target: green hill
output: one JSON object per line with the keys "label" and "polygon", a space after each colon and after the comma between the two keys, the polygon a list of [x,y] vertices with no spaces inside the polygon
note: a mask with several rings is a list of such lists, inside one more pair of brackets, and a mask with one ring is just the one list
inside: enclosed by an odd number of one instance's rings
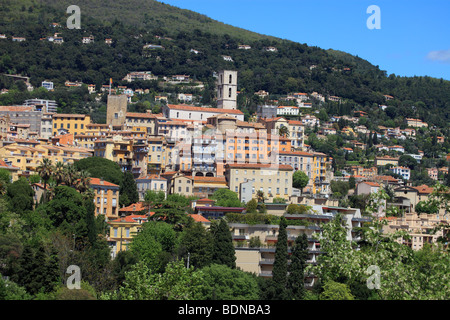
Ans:
{"label": "green hill", "polygon": [[[95,84],[98,90],[112,78],[115,84],[121,84],[121,80],[128,72],[149,70],[159,76],[186,74],[205,83],[205,88],[201,93],[204,104],[214,103],[214,72],[223,69],[231,69],[239,71],[239,107],[248,114],[254,112],[258,101],[253,92],[260,90],[267,90],[275,100],[290,92],[318,92],[325,96],[332,95],[342,97],[342,104],[327,102],[323,107],[329,115],[351,114],[356,108],[371,113],[374,117],[393,121],[394,125],[401,125],[405,117],[417,116],[435,126],[447,128],[450,118],[450,81],[428,77],[403,77],[391,75],[361,58],[337,50],[325,50],[286,40],[259,34],[224,24],[197,13],[173,7],[153,0],[109,1],[80,0],[75,3],[71,1],[41,0],[4,0],[0,10],[0,33],[4,33],[9,39],[0,39],[0,73],[27,75],[34,87],[39,87],[43,80],[53,80],[57,86],[63,87],[66,80]],[[93,110],[97,107],[88,106],[89,98],[86,92],[73,93],[58,89],[55,93],[64,112]],[[67,17],[66,8],[72,4],[77,4],[81,10],[81,30],[65,28]],[[29,93],[20,91],[0,96],[0,104],[22,103]],[[59,46],[44,39],[57,31],[64,39],[64,43]],[[162,90],[154,82],[132,83],[156,91]],[[0,89],[14,86],[9,79],[0,76]],[[377,114],[379,104],[386,104],[392,107],[388,113]],[[95,36],[95,42],[88,45],[81,44],[82,37]],[[157,44],[164,48],[157,50],[144,50],[145,44]],[[25,42],[11,42],[11,36],[27,37]],[[238,44],[249,44],[252,50],[238,50]],[[113,38],[113,43],[110,47],[104,43],[105,38]],[[277,47],[277,52],[269,52],[264,49],[270,46]],[[394,96],[395,100],[387,101],[383,98],[386,94]],[[224,55],[232,57],[232,63],[222,59]],[[62,26],[56,29],[50,25],[55,21]],[[191,49],[198,50],[198,54],[193,53]]]}

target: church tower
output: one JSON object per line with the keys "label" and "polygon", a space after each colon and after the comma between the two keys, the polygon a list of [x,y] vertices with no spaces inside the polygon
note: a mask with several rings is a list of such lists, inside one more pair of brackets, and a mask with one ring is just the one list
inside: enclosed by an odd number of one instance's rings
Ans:
{"label": "church tower", "polygon": [[237,71],[223,70],[219,72],[218,77],[217,106],[218,108],[225,109],[233,109],[233,110],[237,109]]}

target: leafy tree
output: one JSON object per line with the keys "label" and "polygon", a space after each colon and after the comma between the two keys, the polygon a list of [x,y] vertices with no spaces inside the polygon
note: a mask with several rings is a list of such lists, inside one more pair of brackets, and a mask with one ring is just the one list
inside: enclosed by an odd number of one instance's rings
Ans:
{"label": "leafy tree", "polygon": [[148,208],[152,208],[159,204],[162,204],[166,197],[164,192],[163,191],[159,191],[147,190],[144,197],[144,202],[150,207]]}
{"label": "leafy tree", "polygon": [[189,266],[193,266],[195,268],[202,268],[210,264],[211,264],[213,256],[213,247],[212,245],[213,241],[211,233],[207,231],[203,225],[199,222],[191,222],[181,233],[179,237],[179,242],[177,251],[179,257],[183,259],[186,263],[189,262]]}
{"label": "leafy tree", "polygon": [[100,299],[117,300],[196,300],[202,299],[201,293],[204,285],[203,273],[200,270],[196,270],[192,267],[186,268],[183,260],[168,263],[165,273],[159,274],[153,274],[149,268],[144,263],[140,262],[132,267],[130,271],[126,272],[123,285],[114,294],[104,294]]}
{"label": "leafy tree", "polygon": [[246,212],[249,213],[255,213],[257,212],[258,204],[257,200],[255,199],[251,199],[246,205]]}
{"label": "leafy tree", "polygon": [[76,234],[78,238],[82,238],[86,237],[88,233],[87,224],[87,213],[85,203],[80,193],[79,193],[73,188],[62,185],[55,188],[55,194],[52,200],[44,205],[40,206],[37,210],[40,214],[49,218],[55,228],[59,228],[69,234]]}
{"label": "leafy tree", "polygon": [[346,284],[339,283],[334,281],[329,281],[324,284],[324,290],[320,295],[320,299],[323,300],[354,300],[354,298],[350,290]]}
{"label": "leafy tree", "polygon": [[227,266],[233,269],[237,267],[235,261],[236,259],[234,246],[233,244],[231,232],[227,222],[221,218],[218,224],[212,224],[210,230],[212,234],[213,241],[212,254],[212,262],[218,264],[222,264]]}
{"label": "leafy tree", "polygon": [[0,300],[30,300],[32,296],[28,294],[24,288],[9,280],[4,280],[0,273]]}
{"label": "leafy tree", "polygon": [[293,187],[296,188],[300,189],[301,193],[303,191],[303,187],[304,188],[308,185],[309,179],[309,178],[305,172],[298,170],[294,172],[293,177]]}
{"label": "leafy tree", "polygon": [[242,205],[236,193],[230,190],[225,188],[221,188],[221,189],[216,190],[211,197],[211,198],[216,200],[216,205],[218,206],[231,207],[239,207]]}
{"label": "leafy tree", "polygon": [[33,209],[33,205],[34,201],[33,199],[34,193],[33,189],[31,187],[25,179],[20,179],[10,184],[9,184],[7,188],[6,195],[9,201],[10,206],[10,210],[21,214],[22,212]]}
{"label": "leafy tree", "polygon": [[112,161],[104,158],[98,157],[88,157],[75,162],[74,166],[77,171],[85,170],[89,172],[90,176],[94,178],[101,178],[109,182],[119,185],[121,185],[124,177],[119,165]]}
{"label": "leafy tree", "polygon": [[220,264],[212,264],[201,269],[204,278],[205,284],[202,289],[202,298],[206,300],[257,300],[259,296],[259,289],[257,280],[255,275]]}
{"label": "leafy tree", "polygon": [[162,221],[150,221],[143,224],[141,231],[134,237],[132,242],[130,245],[130,251],[136,256],[138,260],[147,264],[150,268],[150,269],[155,271],[163,269],[165,266],[160,265],[160,262],[158,258],[163,251],[170,253],[174,252],[176,241],[176,233],[171,225]]}

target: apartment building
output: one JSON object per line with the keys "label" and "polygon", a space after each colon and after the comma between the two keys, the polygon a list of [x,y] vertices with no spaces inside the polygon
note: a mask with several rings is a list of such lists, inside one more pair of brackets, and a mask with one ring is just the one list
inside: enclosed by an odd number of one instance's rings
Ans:
{"label": "apartment building", "polygon": [[389,169],[389,171],[390,171],[401,176],[404,180],[408,180],[410,179],[411,171],[409,168],[400,166],[396,166]]}
{"label": "apartment building", "polygon": [[31,106],[0,106],[0,117],[9,117],[9,122],[11,123],[25,125],[29,125],[29,131],[36,132],[40,133],[41,129],[41,120],[43,112],[41,108],[37,108],[37,107],[33,105]]}
{"label": "apartment building", "polygon": [[109,182],[102,179],[96,178],[90,178],[90,186],[94,192],[94,203],[96,207],[95,212],[96,216],[104,216],[107,221],[118,218],[119,216],[119,191],[120,187],[117,185]]}
{"label": "apartment building", "polygon": [[[263,277],[271,277],[275,258],[275,248],[278,236],[279,225],[259,224],[229,223],[235,245],[236,261],[236,265],[244,271],[251,272]],[[304,234],[307,236],[309,253],[307,263],[312,264],[317,263],[320,254],[323,254],[320,244],[321,240],[321,231],[320,224],[328,222],[335,218],[337,214],[341,214],[347,229],[347,240],[356,242],[359,238],[357,230],[365,223],[370,222],[370,218],[361,216],[360,210],[355,208],[347,208],[313,205],[310,213],[293,215],[283,214],[288,221],[288,225],[286,229],[288,238],[288,246],[292,245],[296,238]],[[311,287],[316,279],[310,276],[306,281],[307,287]],[[290,224],[289,221],[304,221],[300,225]],[[259,244],[255,244],[254,240],[259,240]],[[287,251],[291,252],[290,246]]]}
{"label": "apartment building", "polygon": [[289,165],[296,171],[300,170],[306,173],[309,178],[308,184],[305,190],[307,193],[316,194],[329,194],[329,185],[332,178],[331,162],[325,154],[316,152],[292,151],[280,151],[277,157],[277,163]]}
{"label": "apartment building", "polygon": [[40,165],[44,158],[48,158],[54,163],[58,162],[67,163],[73,163],[73,162],[93,155],[92,151],[85,148],[66,146],[42,145],[38,142],[32,146],[23,145],[17,142],[0,147],[0,158],[11,163],[11,164],[20,169],[21,173],[34,173],[37,167]]}
{"label": "apartment building", "polygon": [[61,133],[72,133],[75,135],[80,134],[84,134],[86,130],[87,125],[91,123],[91,119],[89,115],[79,114],[53,114],[53,128],[52,135],[57,135]]}
{"label": "apartment building", "polygon": [[157,119],[162,116],[159,114],[153,114],[149,112],[143,113],[135,113],[127,112],[125,118],[125,123],[126,127],[131,128],[133,131],[136,128],[146,128],[147,135],[157,135],[156,125]]}
{"label": "apartment building", "polygon": [[440,214],[419,214],[412,212],[414,213],[406,213],[401,217],[392,217],[386,218],[388,224],[383,227],[383,232],[389,234],[401,230],[407,231],[410,236],[410,239],[402,239],[404,238],[397,239],[397,242],[408,246],[415,250],[420,250],[427,244],[436,244],[439,237],[445,236],[448,232],[448,228],[447,230],[440,229],[435,232],[433,230],[439,225],[449,225],[450,221],[450,217],[448,215]]}
{"label": "apartment building", "polygon": [[225,166],[225,175],[230,190],[235,192],[240,195],[241,184],[250,180],[253,182],[252,193],[253,197],[256,197],[257,191],[262,191],[270,203],[276,196],[288,200],[292,193],[292,180],[293,168],[288,165],[274,163],[270,164],[246,163],[227,163]]}
{"label": "apartment building", "polygon": [[290,120],[288,121],[289,129],[289,137],[291,140],[291,144],[292,148],[298,151],[303,151],[304,143],[304,125],[301,121],[297,120]]}
{"label": "apartment building", "polygon": [[155,174],[150,174],[148,175],[142,176],[136,179],[137,190],[139,195],[139,201],[143,201],[148,190],[149,191],[153,191],[158,192],[162,191],[167,197],[168,189],[168,184],[167,179]]}
{"label": "apartment building", "polygon": [[130,214],[132,215],[123,216],[114,220],[108,221],[109,227],[109,235],[107,240],[111,250],[111,257],[115,258],[117,254],[121,251],[126,251],[133,238],[135,234],[137,234],[142,227],[142,224],[148,221],[148,215],[142,215]]}

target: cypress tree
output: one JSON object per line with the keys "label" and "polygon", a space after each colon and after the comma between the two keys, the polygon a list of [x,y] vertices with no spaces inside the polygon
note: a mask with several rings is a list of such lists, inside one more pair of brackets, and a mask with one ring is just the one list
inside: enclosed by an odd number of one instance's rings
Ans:
{"label": "cypress tree", "polygon": [[139,201],[139,195],[137,190],[137,186],[133,176],[131,172],[127,171],[124,174],[124,176],[123,181],[120,187],[120,195],[121,195],[120,199],[121,205],[123,205],[127,206],[133,203],[135,203]]}
{"label": "cypress tree", "polygon": [[285,217],[281,217],[280,222],[275,253],[275,260],[273,266],[273,275],[272,279],[274,288],[274,294],[273,299],[278,300],[284,300],[288,298],[286,288],[287,281],[288,263],[288,251],[287,230],[286,232],[287,222]]}
{"label": "cypress tree", "polygon": [[234,269],[236,266],[235,259],[236,261],[235,252],[234,245],[233,245],[231,232],[227,223],[224,219],[221,219],[217,227],[213,229],[213,255],[212,257],[213,263],[222,264]]}
{"label": "cypress tree", "polygon": [[303,300],[305,292],[304,279],[304,275],[306,266],[306,262],[308,257],[308,243],[307,236],[304,234],[298,236],[295,241],[295,244],[292,250],[290,269],[290,271],[287,282],[289,294],[289,298],[296,300]]}

